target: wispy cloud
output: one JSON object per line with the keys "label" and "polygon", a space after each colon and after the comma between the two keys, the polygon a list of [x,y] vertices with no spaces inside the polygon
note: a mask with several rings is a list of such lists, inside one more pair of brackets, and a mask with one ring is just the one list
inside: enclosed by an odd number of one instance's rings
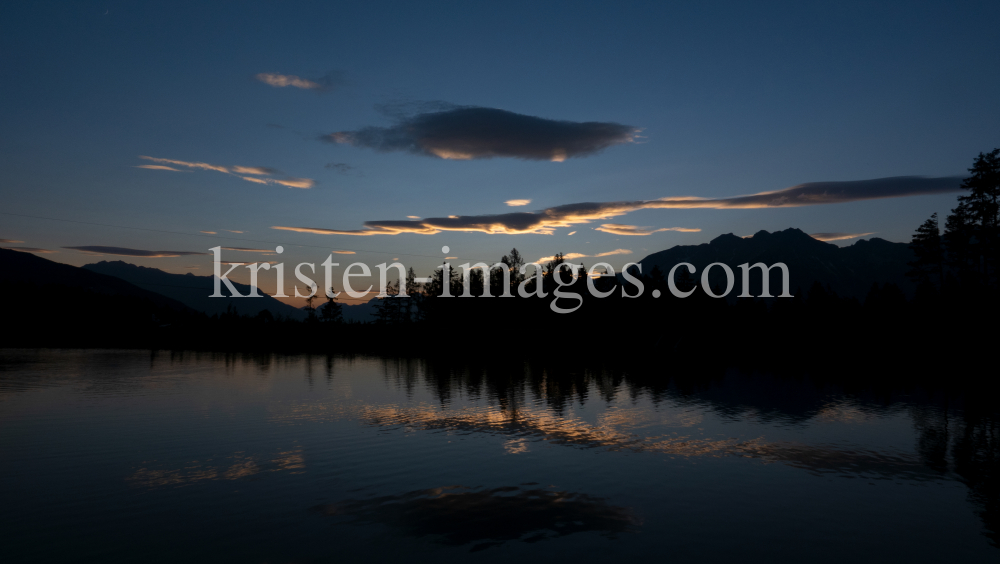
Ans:
{"label": "wispy cloud", "polygon": [[323,88],[323,85],[313,81],[301,78],[295,75],[285,75],[273,73],[260,73],[255,76],[257,80],[274,87],[287,87],[289,86],[302,89],[318,90]]}
{"label": "wispy cloud", "polygon": [[296,178],[278,179],[266,178],[244,177],[240,176],[241,179],[260,184],[275,184],[282,185],[293,188],[309,189],[317,183],[314,180],[306,178]]}
{"label": "wispy cloud", "polygon": [[[334,254],[351,255],[356,254],[356,252],[354,251],[340,250],[335,250],[331,252]],[[395,260],[399,260],[397,259],[392,259]]]}
{"label": "wispy cloud", "polygon": [[875,234],[877,232],[870,232],[866,233],[814,233],[809,235],[818,240],[826,242],[850,239],[862,237]]}
{"label": "wispy cloud", "polygon": [[107,255],[137,257],[154,258],[163,258],[196,255],[206,255],[209,253],[199,252],[171,251],[156,251],[135,249],[109,246],[71,246],[62,248],[66,249],[75,250],[83,253],[97,255]]}
{"label": "wispy cloud", "polygon": [[274,169],[266,167],[246,167],[237,165],[232,168],[232,172],[236,174],[268,175],[276,174],[278,171]]}
{"label": "wispy cloud", "polygon": [[206,234],[210,234],[214,235],[218,233],[214,231],[199,231],[202,233]]}
{"label": "wispy cloud", "polygon": [[16,240],[4,239],[0,239],[0,244],[17,244],[24,243],[24,241]]}
{"label": "wispy cloud", "polygon": [[136,165],[135,168],[138,168],[152,170],[162,170],[178,172],[191,172],[189,171],[182,171],[176,168],[168,166],[162,165]]}
{"label": "wispy cloud", "polygon": [[[201,162],[192,162],[146,156],[141,155],[139,158],[155,162],[176,165],[196,169],[216,171],[226,173],[230,173],[230,171],[227,167]],[[168,169],[175,170],[170,167],[164,167]],[[150,168],[148,165],[144,168]]]}
{"label": "wispy cloud", "polygon": [[949,193],[961,190],[962,177],[931,178],[910,176],[855,181],[806,183],[781,190],[726,198],[671,197],[655,200],[565,204],[536,212],[516,212],[471,216],[455,216],[407,220],[365,221],[362,229],[333,229],[313,227],[275,226],[272,229],[334,235],[372,236],[409,233],[431,235],[445,231],[476,232],[492,234],[552,234],[558,228],[621,216],[637,210],[652,209],[731,209],[782,208],[832,204],[901,197]]}
{"label": "wispy cloud", "polygon": [[633,141],[639,130],[631,126],[610,122],[577,122],[540,118],[492,108],[447,105],[443,108],[410,116],[397,115],[397,123],[390,127],[367,127],[354,131],[340,131],[321,137],[326,141],[369,148],[382,152],[401,151],[445,159],[464,160],[503,157],[561,162],[569,158],[589,156],[612,146]]}
{"label": "wispy cloud", "polygon": [[273,249],[261,249],[238,247],[222,247],[222,250],[239,251],[245,252],[266,253],[273,253],[276,251]]}
{"label": "wispy cloud", "polygon": [[[573,260],[581,258],[596,258],[619,255],[631,254],[633,251],[626,249],[615,249],[615,250],[591,255],[580,253],[572,253],[564,254],[563,257],[566,260]],[[554,260],[555,256],[548,256],[540,258],[534,262],[545,263]]]}
{"label": "wispy cloud", "polygon": [[328,72],[319,78],[311,79],[304,78],[294,75],[274,73],[260,73],[254,76],[259,81],[274,87],[282,88],[286,87],[290,87],[320,92],[332,90],[346,83],[344,72],[333,70]]}
{"label": "wispy cloud", "polygon": [[40,248],[28,247],[1,247],[8,250],[26,252],[30,253],[47,254],[53,254],[59,252],[57,251]]}
{"label": "wispy cloud", "polygon": [[666,228],[641,227],[632,225],[614,224],[603,224],[599,227],[595,228],[595,230],[617,235],[628,236],[647,236],[655,233],[668,231],[685,232],[699,232],[702,230],[698,228],[670,227]]}
{"label": "wispy cloud", "polygon": [[[292,188],[308,189],[313,187],[316,183],[314,179],[292,177],[280,178],[258,178],[258,176],[272,176],[279,173],[276,169],[259,166],[255,167],[236,165],[230,167],[201,162],[192,162],[146,156],[140,156],[139,158],[149,160],[154,162],[163,163],[194,169],[216,171],[235,176],[243,180],[259,184],[272,185],[281,185]],[[170,166],[158,165],[140,165],[136,167],[154,170],[160,170],[181,171]]]}

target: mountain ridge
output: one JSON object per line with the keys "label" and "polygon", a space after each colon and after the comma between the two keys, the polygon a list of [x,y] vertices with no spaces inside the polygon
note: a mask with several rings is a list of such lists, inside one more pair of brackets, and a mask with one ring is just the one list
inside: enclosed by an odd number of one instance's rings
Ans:
{"label": "mountain ridge", "polygon": [[[648,275],[657,266],[665,277],[673,266],[682,262],[693,264],[697,271],[691,276],[700,281],[702,270],[709,264],[716,262],[724,263],[734,271],[735,285],[730,297],[741,292],[741,271],[736,268],[739,264],[762,262],[769,266],[781,262],[789,268],[790,290],[793,295],[808,291],[816,281],[843,296],[864,299],[873,284],[896,284],[909,297],[913,297],[916,288],[906,275],[909,261],[913,260],[913,254],[906,243],[895,243],[879,238],[862,239],[851,245],[842,247],[815,239],[796,227],[783,230],[772,232],[761,230],[749,237],[740,237],[731,233],[719,235],[708,243],[697,245],[680,245],[648,255],[639,261],[643,274]],[[725,287],[725,276],[722,268],[713,268],[709,277],[711,284]],[[769,286],[772,296],[781,292],[780,273],[775,269],[771,274]],[[753,295],[761,295],[760,275],[752,275],[750,287]]]}
{"label": "mountain ridge", "polygon": [[[249,299],[232,298],[231,294],[225,284],[221,284],[221,291],[227,298],[210,298],[214,290],[215,275],[199,276],[192,273],[174,274],[152,267],[145,267],[118,260],[87,264],[80,268],[85,270],[119,278],[137,286],[167,296],[209,316],[225,313],[230,306],[240,314],[254,316],[265,310],[269,310],[272,315],[301,320],[305,318],[305,313],[262,292],[259,298]],[[251,286],[231,281],[237,292],[245,296],[251,292]]]}

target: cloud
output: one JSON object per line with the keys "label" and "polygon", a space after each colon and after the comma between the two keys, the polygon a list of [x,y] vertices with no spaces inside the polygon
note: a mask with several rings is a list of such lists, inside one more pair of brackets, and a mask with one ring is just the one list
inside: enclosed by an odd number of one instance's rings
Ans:
{"label": "cloud", "polygon": [[214,231],[200,231],[202,233],[207,234],[211,234],[213,235],[218,233]]}
{"label": "cloud", "polygon": [[16,240],[4,239],[0,239],[0,244],[17,244],[24,243],[24,241]]}
{"label": "cloud", "polygon": [[162,170],[180,172],[190,172],[188,171],[182,171],[178,169],[169,166],[161,165],[136,165],[135,168],[147,169],[152,170]]}
{"label": "cloud", "polygon": [[314,180],[306,178],[290,178],[286,179],[275,179],[274,182],[275,183],[294,188],[307,189],[313,187],[316,183]]}
{"label": "cloud", "polygon": [[278,171],[274,169],[266,167],[252,167],[238,166],[239,165],[232,167],[232,172],[236,174],[270,175],[276,174]]}
{"label": "cloud", "polygon": [[322,84],[293,75],[285,75],[273,73],[260,73],[255,76],[257,80],[274,87],[286,87],[291,86],[297,88],[303,89],[320,90],[324,88]]}
{"label": "cloud", "polygon": [[535,117],[498,109],[468,106],[446,106],[446,109],[439,109],[410,116],[396,115],[397,123],[390,127],[367,127],[354,131],[340,131],[321,137],[326,141],[374,149],[381,152],[402,151],[445,159],[465,160],[503,157],[561,162],[569,158],[589,156],[611,146],[633,141],[638,131],[635,127],[611,122],[575,122]]}
{"label": "cloud", "polygon": [[170,251],[151,251],[109,246],[73,246],[62,248],[66,249],[75,250],[88,254],[126,256],[135,257],[158,258],[198,255],[206,255],[210,253],[198,252]]}
{"label": "cloud", "polygon": [[866,233],[814,233],[809,235],[818,240],[826,242],[841,240],[851,239],[875,234],[877,232],[870,232]]}
{"label": "cloud", "polygon": [[856,181],[807,183],[776,191],[725,198],[674,197],[651,200],[608,202],[590,202],[561,205],[534,212],[513,212],[497,214],[404,220],[366,221],[362,229],[344,230],[313,227],[273,226],[273,229],[322,234],[360,236],[414,234],[431,235],[446,231],[477,232],[492,234],[552,234],[558,228],[621,216],[637,210],[650,209],[734,209],[781,208],[831,204],[899,197],[940,194],[960,191],[961,177],[930,178],[909,176]]}
{"label": "cloud", "polygon": [[531,203],[532,200],[528,199],[514,199],[512,200],[505,201],[506,206],[515,207],[525,206]]}
{"label": "cloud", "polygon": [[675,227],[663,228],[641,227],[629,225],[617,224],[603,224],[599,227],[595,228],[595,230],[609,233],[617,235],[630,236],[646,236],[654,233],[667,231],[688,232],[701,232],[700,228],[689,228]]}
{"label": "cloud", "polygon": [[276,251],[273,249],[260,249],[237,247],[222,247],[222,250],[240,251],[245,252],[268,253],[273,253]]}
{"label": "cloud", "polygon": [[297,178],[279,179],[265,178],[245,177],[241,176],[242,179],[252,182],[265,185],[276,184],[283,185],[288,187],[306,189],[313,187],[316,183],[314,180],[306,178]]}
{"label": "cloud", "polygon": [[[596,258],[627,254],[631,254],[633,251],[626,249],[614,249],[616,250],[591,255],[579,253],[572,253],[564,254],[563,257],[566,260],[573,260],[581,258]],[[544,263],[554,260],[555,256],[541,257],[535,262]]]}
{"label": "cloud", "polygon": [[[252,167],[237,165],[229,167],[201,162],[191,162],[145,156],[140,156],[139,158],[161,163],[165,163],[195,169],[216,171],[236,176],[244,180],[260,184],[271,185],[282,185],[286,187],[307,189],[315,186],[316,181],[306,178],[289,177],[284,179],[272,178],[258,178],[254,176],[240,176],[244,175],[269,176],[279,173],[276,169],[265,167]],[[178,171],[179,170],[169,166],[153,165],[138,165],[137,168]]]}
{"label": "cloud", "polygon": [[56,251],[46,249],[30,247],[1,247],[8,250],[42,254],[50,254],[59,253]]}
{"label": "cloud", "polygon": [[[357,253],[355,251],[339,250],[335,250],[331,252],[335,254],[352,255]],[[399,260],[397,259],[392,259],[395,260]]]}
{"label": "cloud", "polygon": [[[211,170],[226,173],[230,173],[229,169],[225,167],[202,162],[191,162],[145,156],[140,155],[139,158],[155,162],[175,165],[190,168],[206,170]],[[150,168],[148,165],[142,168]],[[169,169],[172,167],[163,167]]]}
{"label": "cloud", "polygon": [[571,236],[575,234],[576,232],[577,234],[577,231],[573,231],[569,233],[568,232],[567,236]]}
{"label": "cloud", "polygon": [[260,73],[254,76],[256,79],[271,86],[281,88],[290,86],[301,89],[317,91],[327,91],[343,85],[346,81],[342,72],[333,70],[314,80],[307,79],[294,75],[286,75],[275,73]]}

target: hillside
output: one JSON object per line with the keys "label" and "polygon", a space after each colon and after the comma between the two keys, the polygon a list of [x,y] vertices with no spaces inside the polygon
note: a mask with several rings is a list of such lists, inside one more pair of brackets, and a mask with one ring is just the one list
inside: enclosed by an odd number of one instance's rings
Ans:
{"label": "hillside", "polygon": [[[139,266],[121,261],[102,261],[98,263],[88,264],[81,267],[89,271],[115,277],[140,287],[162,294],[178,301],[197,311],[210,315],[223,314],[230,306],[240,314],[254,316],[264,310],[269,310],[274,317],[280,316],[301,321],[305,317],[305,313],[262,292],[260,298],[230,298],[228,289],[223,283],[222,292],[227,298],[209,298],[214,292],[214,276],[197,276],[191,273],[183,274],[171,274],[155,268]],[[251,286],[234,282],[234,286],[241,295],[249,294]]]}

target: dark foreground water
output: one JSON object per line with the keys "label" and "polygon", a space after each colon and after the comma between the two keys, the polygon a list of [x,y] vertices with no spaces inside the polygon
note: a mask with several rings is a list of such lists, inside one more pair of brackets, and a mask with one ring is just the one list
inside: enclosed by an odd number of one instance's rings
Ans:
{"label": "dark foreground water", "polygon": [[638,558],[672,562],[996,562],[997,419],[968,412],[960,399],[916,390],[850,394],[802,379],[743,374],[734,370],[675,378],[594,370],[555,370],[511,362],[502,367],[363,358],[114,351],[0,350],[0,562],[169,562],[540,561],[572,562]]}

